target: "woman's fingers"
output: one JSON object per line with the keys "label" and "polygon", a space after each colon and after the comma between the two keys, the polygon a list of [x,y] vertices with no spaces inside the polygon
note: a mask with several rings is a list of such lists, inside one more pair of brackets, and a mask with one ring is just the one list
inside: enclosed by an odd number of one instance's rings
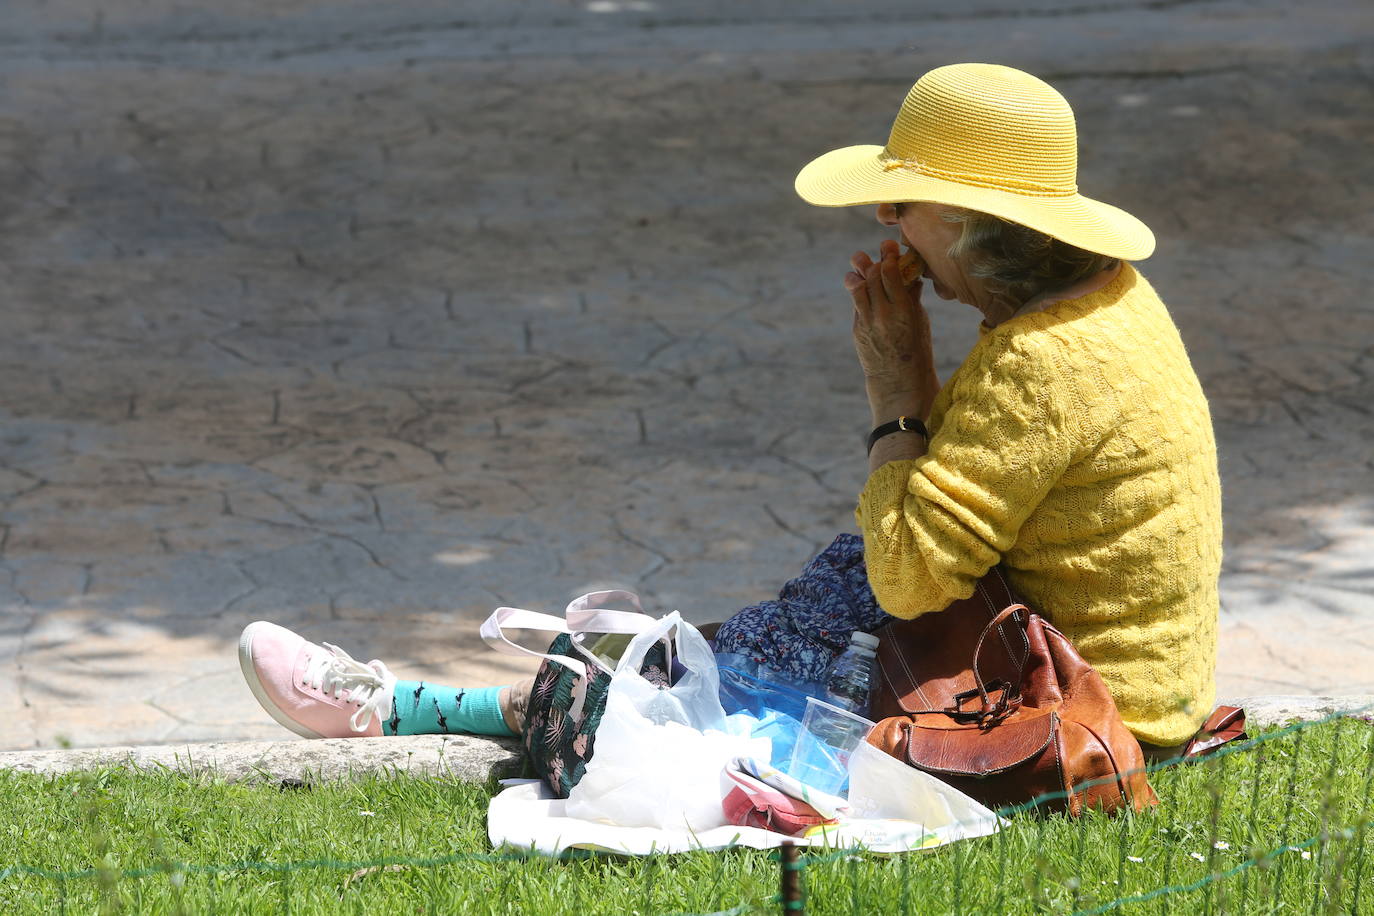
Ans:
{"label": "woman's fingers", "polygon": [[871,309],[866,278],[857,272],[851,272],[846,275],[844,280],[846,289],[850,292],[855,308],[855,319],[856,323],[861,320],[866,324],[870,318]]}
{"label": "woman's fingers", "polygon": [[[853,269],[861,274],[866,273],[869,266],[876,262],[865,252],[861,250],[854,253],[851,257],[850,264]],[[882,260],[890,252],[895,256],[900,256],[900,246],[895,240],[885,239],[880,242],[878,253],[878,261]]]}
{"label": "woman's fingers", "polygon": [[883,311],[883,306],[890,301],[886,291],[882,276],[881,262],[874,262],[865,273],[865,277],[869,300],[872,304],[874,312]]}
{"label": "woman's fingers", "polygon": [[894,304],[905,303],[908,298],[908,291],[906,286],[902,281],[901,272],[897,255],[894,251],[885,251],[880,266],[880,274],[887,299]]}
{"label": "woman's fingers", "polygon": [[902,281],[898,259],[900,248],[897,242],[889,239],[881,242],[879,249],[879,260],[875,261],[865,252],[859,251],[853,254],[850,263],[853,270],[845,275],[844,284],[854,298],[856,309],[865,323],[870,323],[876,319],[881,320],[880,312],[885,313],[891,305],[908,300],[909,292]]}

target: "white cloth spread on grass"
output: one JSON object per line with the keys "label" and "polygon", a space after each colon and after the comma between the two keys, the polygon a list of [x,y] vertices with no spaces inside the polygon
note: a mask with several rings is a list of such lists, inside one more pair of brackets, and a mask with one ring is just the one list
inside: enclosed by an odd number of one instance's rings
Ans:
{"label": "white cloth spread on grass", "polygon": [[987,835],[999,829],[1000,821],[992,811],[940,781],[864,743],[851,759],[850,815],[834,825],[821,825],[795,838],[753,827],[721,826],[695,833],[685,827],[628,827],[566,816],[566,800],[555,799],[538,780],[508,780],[488,808],[488,835],[494,847],[506,845],[548,854],[580,849],[635,855],[744,847],[769,849],[789,840],[799,845],[841,849],[859,847],[878,853],[896,853],[935,848],[957,840]]}

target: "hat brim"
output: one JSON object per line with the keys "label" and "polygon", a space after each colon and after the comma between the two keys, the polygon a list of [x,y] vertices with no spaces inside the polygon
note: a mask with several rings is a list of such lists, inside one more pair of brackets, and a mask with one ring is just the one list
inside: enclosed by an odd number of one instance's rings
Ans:
{"label": "hat brim", "polygon": [[1130,261],[1147,259],[1156,247],[1153,233],[1143,222],[1119,208],[1077,194],[1064,196],[1025,194],[931,177],[907,168],[885,169],[881,146],[863,145],[834,150],[813,160],[796,175],[795,190],[807,202],[818,206],[839,207],[893,202],[928,201],[983,212],[1024,225],[1085,250]]}

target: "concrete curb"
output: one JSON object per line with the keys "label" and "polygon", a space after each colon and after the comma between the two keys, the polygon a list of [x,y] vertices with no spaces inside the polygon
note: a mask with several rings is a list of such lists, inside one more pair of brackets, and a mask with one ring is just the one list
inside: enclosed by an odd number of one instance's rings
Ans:
{"label": "concrete curb", "polygon": [[[525,766],[520,741],[460,735],[340,739],[224,742],[164,746],[120,747],[0,752],[0,769],[31,773],[55,774],[123,765],[188,773],[212,773],[229,781],[258,780],[278,782],[285,779],[348,779],[371,773],[392,771],[478,782],[520,774]],[[1336,714],[1357,715],[1374,722],[1374,695],[1343,696],[1252,696],[1224,702],[1245,708],[1248,726],[1252,731],[1299,721],[1316,721]]]}
{"label": "concrete curb", "polygon": [[226,742],[154,746],[0,752],[0,769],[49,775],[121,765],[147,769],[167,769],[184,773],[209,773],[230,781],[332,780],[353,778],[376,772],[399,772],[428,776],[442,776],[477,783],[521,774],[524,764],[522,745],[515,739],[499,739],[462,735]]}
{"label": "concrete curb", "polygon": [[1222,701],[1226,705],[1238,706],[1246,710],[1247,728],[1252,731],[1302,721],[1317,721],[1333,715],[1351,715],[1374,721],[1374,693],[1342,696],[1273,695],[1247,697]]}

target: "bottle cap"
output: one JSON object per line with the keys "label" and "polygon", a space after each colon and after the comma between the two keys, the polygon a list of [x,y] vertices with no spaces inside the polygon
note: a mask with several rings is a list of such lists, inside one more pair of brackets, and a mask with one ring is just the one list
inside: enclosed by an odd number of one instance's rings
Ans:
{"label": "bottle cap", "polygon": [[879,644],[879,638],[871,634],[859,631],[855,631],[850,635],[851,645],[857,646],[875,651]]}

